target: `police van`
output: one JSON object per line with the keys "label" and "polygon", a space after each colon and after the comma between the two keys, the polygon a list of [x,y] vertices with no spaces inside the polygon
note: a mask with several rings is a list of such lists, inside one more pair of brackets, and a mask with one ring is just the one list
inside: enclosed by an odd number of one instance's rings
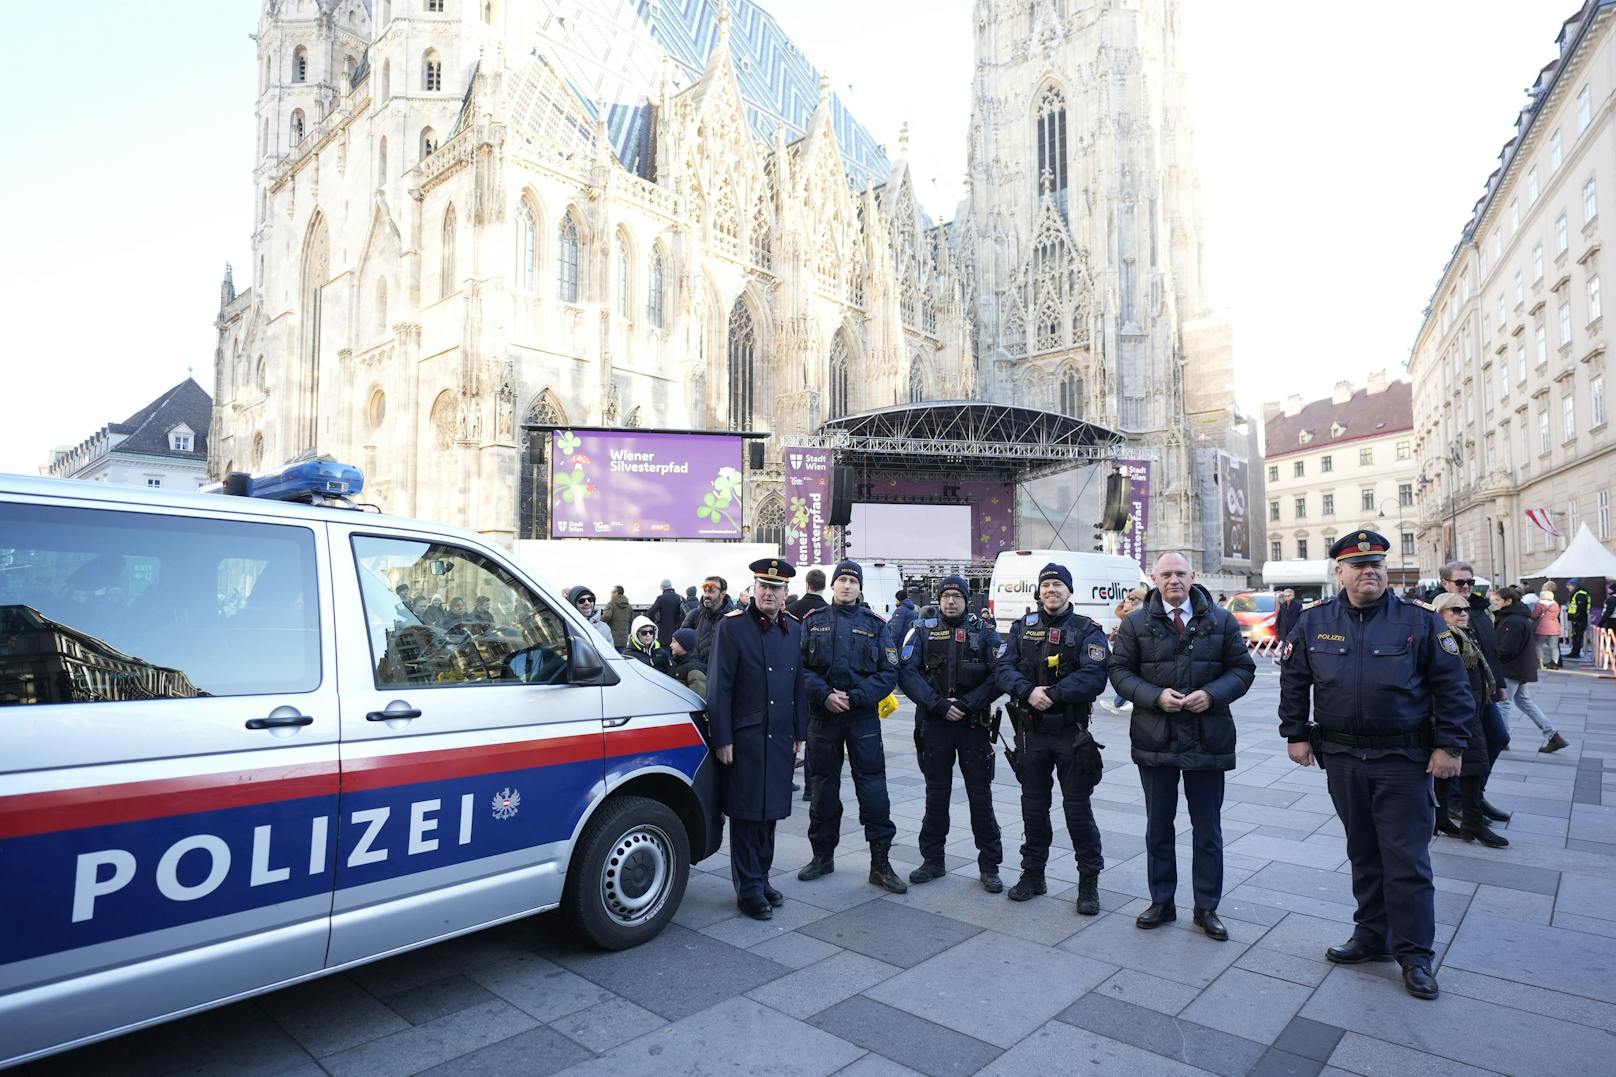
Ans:
{"label": "police van", "polygon": [[363,476],[340,464],[314,460],[265,477],[232,476],[222,493],[180,494],[0,475],[0,1067],[298,982],[539,911],[561,908],[581,937],[606,948],[630,947],[659,933],[681,902],[691,864],[718,849],[722,826],[700,699],[661,673],[598,648],[596,634],[565,601],[476,534],[355,509]]}

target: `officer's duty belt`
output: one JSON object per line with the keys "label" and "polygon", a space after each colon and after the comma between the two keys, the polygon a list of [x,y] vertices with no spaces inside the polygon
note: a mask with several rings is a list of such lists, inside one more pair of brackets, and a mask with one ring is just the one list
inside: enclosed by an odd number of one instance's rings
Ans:
{"label": "officer's duty belt", "polygon": [[1431,740],[1427,732],[1423,730],[1411,733],[1383,736],[1359,736],[1354,734],[1319,728],[1318,735],[1321,740],[1360,749],[1386,749],[1413,748],[1430,749]]}

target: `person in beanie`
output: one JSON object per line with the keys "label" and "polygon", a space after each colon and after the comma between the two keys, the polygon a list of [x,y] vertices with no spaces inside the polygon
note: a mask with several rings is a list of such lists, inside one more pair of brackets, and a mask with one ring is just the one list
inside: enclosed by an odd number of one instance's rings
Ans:
{"label": "person in beanie", "polygon": [[840,785],[844,751],[851,771],[865,835],[870,847],[870,883],[897,894],[908,889],[891,867],[888,853],[896,832],[891,816],[877,703],[894,690],[899,657],[882,618],[861,603],[862,567],[856,562],[844,559],[832,571],[832,605],[811,612],[802,623],[802,660],[809,704],[808,752],[811,789],[809,838],[814,856],[798,873],[801,881],[813,881],[834,871],[834,852],[839,840],[842,812]]}
{"label": "person in beanie", "polygon": [[1223,846],[1221,816],[1226,772],[1236,766],[1236,732],[1230,706],[1250,690],[1256,669],[1233,613],[1213,603],[1207,590],[1197,583],[1189,559],[1180,553],[1165,553],[1157,559],[1153,573],[1154,588],[1120,626],[1109,662],[1112,685],[1134,703],[1130,732],[1132,751],[1145,795],[1147,871],[1151,904],[1135,921],[1141,929],[1153,929],[1176,918],[1177,855],[1174,826],[1181,780],[1193,827],[1193,921],[1210,939],[1226,941],[1229,933],[1216,915],[1223,884]]}
{"label": "person in beanie", "polygon": [[639,661],[661,672],[671,674],[672,658],[670,651],[659,642],[655,624],[646,615],[635,616],[632,623],[629,643],[622,652],[625,656]]}
{"label": "person in beanie", "polygon": [[567,591],[567,599],[588,621],[607,646],[615,649],[610,628],[602,620],[600,612],[596,607],[596,595],[587,586],[577,585]]}
{"label": "person in beanie", "polygon": [[697,637],[694,629],[680,628],[673,635],[670,645],[673,664],[670,674],[702,698],[706,699],[706,671],[704,665],[695,659],[694,653]]}
{"label": "person in beanie", "polygon": [[651,605],[648,615],[657,628],[657,639],[664,648],[670,645],[674,632],[681,627],[684,616],[679,595],[674,589],[671,580],[665,578],[661,583],[660,593]]}
{"label": "person in beanie", "polygon": [[909,874],[909,883],[921,884],[945,875],[944,845],[948,832],[953,770],[957,759],[965,784],[982,885],[990,894],[1003,891],[998,869],[1002,859],[1002,845],[991,794],[995,755],[991,740],[991,705],[1000,693],[992,673],[1000,642],[993,625],[968,612],[969,587],[963,577],[951,574],[940,583],[938,607],[928,607],[913,624],[900,650],[899,683],[906,695],[916,703],[916,727],[921,730],[921,768],[925,778],[925,812],[918,842],[924,863]]}
{"label": "person in beanie", "polygon": [[1052,562],[1039,571],[1038,609],[1015,621],[996,667],[997,687],[1011,697],[1010,712],[1015,734],[1025,836],[1021,877],[1008,893],[1010,900],[1025,901],[1046,892],[1045,869],[1053,836],[1049,818],[1054,780],[1058,777],[1063,795],[1063,808],[1079,871],[1076,911],[1083,915],[1099,915],[1098,877],[1104,866],[1100,834],[1088,799],[1104,772],[1098,745],[1088,731],[1092,703],[1105,688],[1109,651],[1103,629],[1071,605],[1072,577],[1066,566]]}

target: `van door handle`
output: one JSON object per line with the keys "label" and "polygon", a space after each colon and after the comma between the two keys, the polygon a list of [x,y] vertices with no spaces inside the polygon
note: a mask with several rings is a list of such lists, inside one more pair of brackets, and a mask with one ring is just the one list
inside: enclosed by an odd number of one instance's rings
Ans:
{"label": "van door handle", "polygon": [[249,719],[244,726],[250,730],[259,730],[306,726],[314,723],[314,718],[300,713],[289,706],[275,709],[268,717]]}
{"label": "van door handle", "polygon": [[416,708],[404,707],[402,708],[368,712],[365,717],[368,722],[379,722],[400,719],[414,719],[422,716],[422,711]]}

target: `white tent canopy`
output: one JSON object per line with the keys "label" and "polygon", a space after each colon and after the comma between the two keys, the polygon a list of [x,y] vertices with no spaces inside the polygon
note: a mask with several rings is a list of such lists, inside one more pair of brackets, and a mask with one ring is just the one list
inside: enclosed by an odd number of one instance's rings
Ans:
{"label": "white tent canopy", "polygon": [[1554,579],[1601,577],[1616,578],[1616,555],[1604,547],[1590,530],[1587,524],[1583,523],[1562,554],[1550,564],[1540,571],[1524,574],[1523,579],[1547,578]]}

